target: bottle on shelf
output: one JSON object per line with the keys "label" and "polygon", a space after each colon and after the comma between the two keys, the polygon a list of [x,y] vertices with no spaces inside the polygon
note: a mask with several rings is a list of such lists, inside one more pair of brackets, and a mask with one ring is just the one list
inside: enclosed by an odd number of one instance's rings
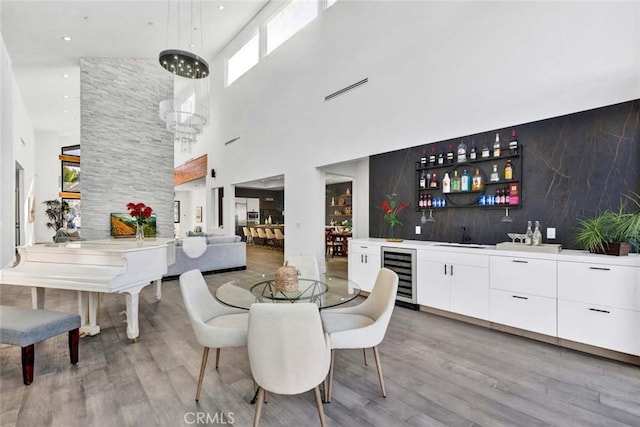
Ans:
{"label": "bottle on shelf", "polygon": [[511,160],[507,160],[507,162],[504,169],[504,179],[507,180],[512,180],[513,178],[513,169],[512,165]]}
{"label": "bottle on shelf", "polygon": [[446,160],[448,164],[453,164],[454,162],[454,157],[453,144],[450,143],[446,155]]}
{"label": "bottle on shelf", "polygon": [[498,172],[497,168],[497,164],[493,164],[492,169],[492,171],[490,175],[490,182],[499,182],[500,180],[499,172]]}
{"label": "bottle on shelf", "polygon": [[426,206],[427,208],[431,208],[433,203],[432,199],[432,195],[430,194],[427,195]]}
{"label": "bottle on shelf", "polygon": [[422,155],[420,159],[420,167],[426,167],[427,163],[427,161],[426,148],[423,148],[422,153]]}
{"label": "bottle on shelf", "polygon": [[519,150],[519,146],[518,141],[516,135],[516,131],[512,129],[512,133],[511,138],[509,142],[509,148],[510,154],[514,155],[518,154]]}
{"label": "bottle on shelf", "polygon": [[471,191],[471,177],[467,170],[468,169],[464,169],[462,174],[461,177],[461,184],[460,191],[463,192],[467,192]]}
{"label": "bottle on shelf", "polygon": [[458,163],[462,163],[467,162],[467,147],[463,140],[462,139],[459,145],[458,144],[457,153],[457,161]]}
{"label": "bottle on shelf", "polygon": [[458,177],[458,172],[456,169],[450,183],[451,185],[451,192],[460,192],[461,190],[461,180],[459,176]]}
{"label": "bottle on shelf", "polygon": [[419,187],[420,189],[424,189],[427,188],[427,175],[425,170],[421,170],[420,174],[419,183]]}
{"label": "bottle on shelf", "polygon": [[535,224],[535,228],[532,237],[532,245],[537,246],[539,246],[542,242],[542,235],[540,229],[540,222],[536,220]]}
{"label": "bottle on shelf", "polygon": [[501,204],[501,200],[500,189],[498,188],[497,187],[496,192],[494,198],[494,203],[495,205],[499,205]]}
{"label": "bottle on shelf", "polygon": [[509,186],[509,204],[512,205],[518,205],[519,203],[519,188],[518,183],[510,183]]}
{"label": "bottle on shelf", "polygon": [[431,148],[431,152],[428,159],[429,166],[433,166],[435,165],[437,160],[437,156],[435,150],[435,146],[432,146]]}
{"label": "bottle on shelf", "polygon": [[496,133],[496,136],[495,141],[493,147],[493,157],[500,157],[501,155],[501,150],[499,133]]}
{"label": "bottle on shelf", "polygon": [[481,155],[481,158],[489,158],[490,156],[490,151],[488,146],[485,142],[485,144],[483,147]]}
{"label": "bottle on shelf", "polygon": [[504,203],[508,205],[511,204],[510,199],[510,192],[508,188],[505,191],[505,198]]}
{"label": "bottle on shelf", "polygon": [[472,179],[472,191],[480,191],[484,188],[483,178],[478,168],[477,167],[474,175]]}
{"label": "bottle on shelf", "polygon": [[439,165],[443,165],[444,163],[444,154],[442,150],[440,150],[438,154],[437,160],[437,164]]}
{"label": "bottle on shelf", "polygon": [[422,209],[423,208],[426,206],[426,199],[425,194],[421,193],[419,196],[418,206]]}
{"label": "bottle on shelf", "polygon": [[438,186],[437,176],[435,172],[434,172],[431,174],[431,178],[429,186],[431,188],[437,188]]}
{"label": "bottle on shelf", "polygon": [[527,229],[525,235],[525,244],[530,246],[531,245],[532,245],[533,236],[532,227],[532,222],[530,221],[528,221]]}
{"label": "bottle on shelf", "polygon": [[442,181],[442,193],[450,193],[451,191],[451,181],[448,173],[446,172]]}
{"label": "bottle on shelf", "polygon": [[477,151],[475,143],[475,139],[472,139],[472,144],[469,153],[469,159],[472,160],[476,160],[477,158]]}

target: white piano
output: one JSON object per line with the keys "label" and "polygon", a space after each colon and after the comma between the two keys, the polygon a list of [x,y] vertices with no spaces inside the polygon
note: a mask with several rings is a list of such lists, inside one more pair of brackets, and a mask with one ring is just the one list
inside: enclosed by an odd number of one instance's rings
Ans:
{"label": "white piano", "polygon": [[173,239],[116,239],[112,240],[77,241],[61,243],[39,244],[18,248],[20,259],[18,265],[0,271],[0,284],[27,286],[34,287],[32,291],[33,308],[44,308],[44,288],[78,290],[79,313],[82,319],[81,333],[92,335],[100,333],[100,328],[97,323],[98,297],[100,292],[115,293],[125,293],[126,303],[127,337],[136,343],[139,335],[138,316],[138,304],[140,291],[152,282],[156,282],[156,296],[159,301],[161,297],[161,278],[167,271],[167,266],[175,262],[175,248]]}

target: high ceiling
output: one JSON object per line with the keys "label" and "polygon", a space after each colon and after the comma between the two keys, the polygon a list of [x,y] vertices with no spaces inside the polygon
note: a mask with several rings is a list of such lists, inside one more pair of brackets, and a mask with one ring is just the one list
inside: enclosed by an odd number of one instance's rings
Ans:
{"label": "high ceiling", "polygon": [[[36,132],[56,132],[61,139],[71,144],[80,142],[79,61],[81,57],[112,57],[157,59],[159,51],[169,48],[188,49],[210,61],[264,7],[268,0],[189,0],[99,1],[87,0],[61,1],[1,0],[1,31],[11,59],[15,78]],[[200,45],[201,17],[204,48]],[[211,73],[219,73],[223,70],[211,69]],[[71,37],[70,42],[62,39],[66,36]]]}

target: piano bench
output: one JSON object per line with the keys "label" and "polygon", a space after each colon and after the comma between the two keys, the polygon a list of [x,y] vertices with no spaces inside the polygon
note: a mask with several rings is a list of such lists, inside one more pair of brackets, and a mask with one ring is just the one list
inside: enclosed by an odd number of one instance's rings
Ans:
{"label": "piano bench", "polygon": [[0,306],[0,343],[19,346],[22,348],[22,361],[23,381],[25,385],[29,385],[33,381],[34,363],[34,345],[38,342],[68,332],[69,347],[71,364],[75,365],[78,361],[79,329],[81,322],[80,315],[53,311],[33,309],[9,306]]}

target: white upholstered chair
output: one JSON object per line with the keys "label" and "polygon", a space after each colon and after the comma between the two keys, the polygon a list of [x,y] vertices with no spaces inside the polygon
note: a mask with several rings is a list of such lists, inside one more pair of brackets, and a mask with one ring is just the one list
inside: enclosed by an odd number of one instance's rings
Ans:
{"label": "white upholstered chair", "polygon": [[199,400],[205,369],[210,348],[216,348],[216,369],[218,368],[220,353],[220,349],[224,347],[239,347],[246,346],[247,336],[248,314],[246,310],[227,307],[216,300],[210,292],[200,271],[195,269],[186,272],[181,275],[179,281],[184,304],[197,339],[204,348],[195,401]]}
{"label": "white upholstered chair", "polygon": [[276,237],[272,230],[269,228],[265,228],[266,238],[267,238],[267,242],[273,245],[275,245],[276,239]]}
{"label": "white upholstered chair", "polygon": [[331,350],[328,336],[323,332],[322,324],[317,305],[312,303],[300,303],[298,304],[253,304],[250,309],[247,347],[252,375],[259,388],[253,426],[258,426],[266,392],[287,395],[299,394],[313,389],[320,419],[321,425],[326,426],[319,386],[328,375]]}
{"label": "white upholstered chair", "polygon": [[290,265],[296,268],[300,272],[300,277],[308,279],[314,279],[319,280],[320,276],[317,258],[310,256],[286,256],[286,262]]}
{"label": "white upholstered chair", "polygon": [[260,237],[256,228],[252,227],[250,227],[250,232],[252,237],[252,241],[255,245],[256,242],[255,239]]}
{"label": "white upholstered chair", "polygon": [[275,227],[274,232],[276,239],[277,242],[280,247],[284,248],[284,239],[285,239],[284,235],[280,229]]}
{"label": "white upholstered chair", "polygon": [[377,276],[375,284],[368,298],[362,303],[356,306],[323,310],[321,314],[325,330],[330,335],[332,352],[330,372],[325,390],[327,403],[331,401],[334,363],[334,353],[336,349],[342,349],[373,348],[374,355],[383,397],[386,396],[378,349],[377,347],[383,340],[394,308],[399,279],[396,273],[386,268],[381,268]]}
{"label": "white upholstered chair", "polygon": [[265,230],[262,228],[257,228],[258,237],[261,239],[261,244],[266,244],[267,240],[267,236]]}

